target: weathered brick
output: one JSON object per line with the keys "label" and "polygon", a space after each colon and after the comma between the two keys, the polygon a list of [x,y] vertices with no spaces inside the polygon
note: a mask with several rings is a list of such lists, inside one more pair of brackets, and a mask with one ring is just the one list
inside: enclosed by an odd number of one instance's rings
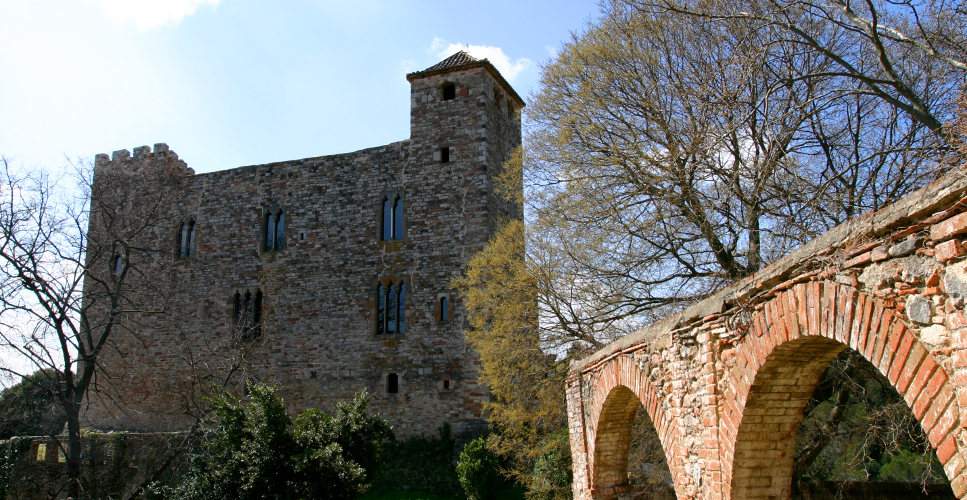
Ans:
{"label": "weathered brick", "polygon": [[943,464],[947,463],[954,455],[956,453],[957,449],[956,441],[953,434],[950,434],[941,442],[936,451],[938,460]]}
{"label": "weathered brick", "polygon": [[960,256],[964,255],[965,251],[964,246],[956,239],[952,239],[939,244],[935,248],[934,257],[940,262],[944,263]]}
{"label": "weathered brick", "polygon": [[961,213],[931,226],[930,231],[930,236],[933,241],[940,242],[949,238],[967,231],[967,213]]}
{"label": "weathered brick", "polygon": [[[967,320],[963,320],[963,289],[954,278],[967,281],[967,265],[955,259],[939,264],[933,254],[943,256],[943,249],[923,248],[923,223],[912,219],[912,208],[904,208],[896,220],[899,228],[880,222],[851,226],[857,231],[848,244],[840,240],[831,247],[817,250],[824,268],[796,276],[803,267],[798,260],[787,274],[769,275],[771,269],[716,296],[725,300],[700,303],[701,314],[680,313],[636,338],[621,340],[613,352],[647,351],[650,380],[662,394],[658,427],[679,498],[717,497],[719,491],[724,498],[785,498],[790,496],[796,426],[823,370],[845,344],[863,354],[893,383],[927,433],[956,492],[967,493],[967,465],[955,438],[967,424],[967,416],[959,410],[967,405]],[[917,217],[940,219],[952,210],[949,206],[922,207],[933,198],[921,196],[916,203]],[[570,410],[576,401],[568,394],[569,414],[591,417],[589,442],[594,442],[595,410],[585,413]],[[578,485],[581,472],[575,470],[575,498],[587,499],[587,487]],[[850,265],[864,266],[859,280],[844,271]],[[962,173],[957,179],[962,198],[967,189]],[[611,469],[606,473],[623,481],[624,472]],[[572,450],[582,446],[572,433]],[[589,396],[597,407],[602,395]],[[901,246],[889,244],[907,235]],[[624,363],[617,354],[608,363]],[[604,368],[586,368],[591,371],[609,371]],[[613,435],[601,442],[614,443]]]}

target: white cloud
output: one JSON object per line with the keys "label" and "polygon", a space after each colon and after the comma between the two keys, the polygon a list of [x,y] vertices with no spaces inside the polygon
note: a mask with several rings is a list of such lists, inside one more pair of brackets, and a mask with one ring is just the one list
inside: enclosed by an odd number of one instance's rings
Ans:
{"label": "white cloud", "polygon": [[207,4],[213,7],[218,4],[219,0],[98,0],[99,7],[115,22],[121,22],[134,21],[140,30],[144,31],[161,26],[169,22],[177,23],[183,18],[194,13],[199,6]]}
{"label": "white cloud", "polygon": [[480,59],[488,59],[508,81],[513,81],[520,73],[535,65],[530,59],[520,58],[513,60],[499,47],[491,46],[471,45],[460,43],[449,43],[436,36],[431,43],[430,50],[440,59],[446,58],[456,52],[462,50],[474,57]]}
{"label": "white cloud", "polygon": [[413,59],[404,59],[401,63],[402,73],[406,74],[417,71],[422,69],[417,61]]}

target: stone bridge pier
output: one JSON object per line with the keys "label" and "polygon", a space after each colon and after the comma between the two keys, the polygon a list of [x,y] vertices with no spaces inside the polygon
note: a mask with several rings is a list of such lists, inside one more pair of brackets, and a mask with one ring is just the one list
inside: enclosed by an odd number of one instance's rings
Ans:
{"label": "stone bridge pier", "polygon": [[571,366],[566,391],[574,477],[573,489],[576,499],[616,499],[626,497],[631,426],[636,410],[642,406],[656,428],[679,498],[728,499],[790,498],[796,434],[806,404],[830,361],[845,349],[852,349],[876,367],[902,396],[922,426],[958,498],[967,498],[967,320],[965,313],[967,281],[967,170],[960,169],[886,208],[841,225],[755,275],[651,327],[629,335]]}

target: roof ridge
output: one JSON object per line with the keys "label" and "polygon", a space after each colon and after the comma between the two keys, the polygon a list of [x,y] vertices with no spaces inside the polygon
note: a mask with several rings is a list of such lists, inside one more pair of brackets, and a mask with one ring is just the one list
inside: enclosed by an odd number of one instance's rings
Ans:
{"label": "roof ridge", "polygon": [[476,62],[480,61],[463,50],[460,50],[441,61],[420,72],[420,73],[425,72],[441,70]]}

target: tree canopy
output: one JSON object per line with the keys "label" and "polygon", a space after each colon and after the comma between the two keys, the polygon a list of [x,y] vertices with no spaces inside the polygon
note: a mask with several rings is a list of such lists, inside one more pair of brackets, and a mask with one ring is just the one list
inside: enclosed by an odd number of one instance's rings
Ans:
{"label": "tree canopy", "polygon": [[[811,10],[804,3],[706,2],[679,5],[616,0],[605,5],[602,20],[574,38],[543,71],[540,89],[528,111],[530,129],[522,157],[530,225],[527,253],[538,269],[557,268],[553,281],[539,281],[542,315],[557,322],[562,335],[580,331],[604,336],[615,327],[626,332],[630,318],[651,321],[752,273],[827,230],[860,214],[886,205],[937,177],[956,154],[957,135],[952,127],[965,70],[955,62],[903,43],[859,44],[857,29],[830,12]],[[887,11],[896,23],[916,21],[888,3],[869,4],[872,12]],[[927,10],[941,4],[924,4],[919,12],[922,19],[945,17],[947,12]],[[962,29],[949,40],[964,40]]]}
{"label": "tree canopy", "polygon": [[953,126],[967,68],[963,63],[967,24],[963,1],[896,2],[869,0],[860,4],[774,0],[612,0],[603,4],[601,19],[574,36],[543,69],[539,90],[530,101],[523,152],[506,165],[500,192],[525,194],[526,222],[511,221],[469,265],[460,285],[471,318],[468,338],[481,355],[483,379],[494,391],[489,417],[499,435],[490,441],[495,450],[518,457],[516,472],[522,478],[540,453],[542,440],[564,421],[563,402],[543,395],[562,392],[567,359],[585,354],[620,336],[659,319],[753,273],[829,229],[867,211],[881,208],[931,181],[962,158],[963,130]]}
{"label": "tree canopy", "polygon": [[56,385],[56,373],[49,369],[38,371],[26,376],[18,383],[0,392],[0,440],[18,436],[54,435],[62,431],[66,422],[66,418],[58,404],[57,394],[51,388]]}

